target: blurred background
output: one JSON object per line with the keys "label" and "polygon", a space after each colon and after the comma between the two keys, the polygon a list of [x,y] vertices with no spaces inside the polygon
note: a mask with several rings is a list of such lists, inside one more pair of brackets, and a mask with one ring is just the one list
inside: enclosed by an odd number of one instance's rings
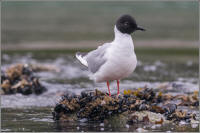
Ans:
{"label": "blurred background", "polygon": [[2,2],[2,43],[3,49],[39,49],[43,48],[47,49],[56,48],[56,49],[63,48],[93,48],[113,39],[114,35],[113,31],[114,25],[118,17],[123,14],[129,14],[135,17],[138,24],[146,28],[147,32],[136,32],[132,35],[136,46],[137,47],[143,46],[148,47],[154,46],[159,47],[173,47],[179,45],[181,46],[194,47],[198,39],[198,2],[192,2],[119,2],[52,2]]}

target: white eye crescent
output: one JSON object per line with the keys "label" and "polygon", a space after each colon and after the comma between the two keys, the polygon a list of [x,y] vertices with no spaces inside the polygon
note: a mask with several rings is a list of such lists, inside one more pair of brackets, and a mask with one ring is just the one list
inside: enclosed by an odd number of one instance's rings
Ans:
{"label": "white eye crescent", "polygon": [[126,26],[130,24],[127,22],[124,23],[125,27]]}

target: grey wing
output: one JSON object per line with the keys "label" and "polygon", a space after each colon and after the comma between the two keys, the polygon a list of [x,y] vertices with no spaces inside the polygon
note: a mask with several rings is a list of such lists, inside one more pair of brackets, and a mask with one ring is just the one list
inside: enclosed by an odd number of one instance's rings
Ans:
{"label": "grey wing", "polygon": [[86,59],[86,60],[88,64],[88,68],[92,73],[96,73],[106,61],[106,58],[104,56],[107,49],[111,44],[107,43],[99,47],[98,48],[98,49],[92,51],[87,54]]}

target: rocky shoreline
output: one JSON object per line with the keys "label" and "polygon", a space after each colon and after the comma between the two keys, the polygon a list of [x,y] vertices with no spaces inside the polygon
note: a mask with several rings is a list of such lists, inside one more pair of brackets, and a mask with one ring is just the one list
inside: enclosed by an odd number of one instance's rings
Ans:
{"label": "rocky shoreline", "polygon": [[[59,102],[54,106],[52,113],[53,119],[54,121],[63,122],[69,121],[74,122],[80,121],[81,122],[87,122],[91,121],[100,122],[105,124],[113,121],[114,123],[118,122],[124,125],[145,124],[158,124],[173,123],[178,124],[183,123],[194,124],[199,124],[198,120],[197,115],[192,109],[198,109],[199,105],[198,95],[198,91],[193,92],[193,94],[181,94],[173,95],[155,91],[155,89],[145,87],[132,90],[124,90],[124,93],[120,95],[112,95],[110,96],[106,93],[98,90],[92,91],[82,91],[80,95],[70,94],[64,94]],[[35,65],[25,64],[17,64],[9,67],[4,71],[1,72],[1,94],[4,95],[20,93],[24,95],[36,94],[37,95],[41,94],[48,90],[47,88],[40,83],[39,78],[35,76],[34,72],[49,71],[59,71],[59,70],[50,66]],[[191,110],[186,110],[182,108],[191,108]]]}

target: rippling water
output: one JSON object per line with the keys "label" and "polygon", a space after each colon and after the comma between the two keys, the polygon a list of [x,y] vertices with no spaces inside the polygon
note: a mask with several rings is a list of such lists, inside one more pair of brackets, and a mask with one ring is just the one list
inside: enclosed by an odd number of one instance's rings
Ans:
{"label": "rippling water", "polygon": [[[59,71],[38,72],[34,74],[39,77],[41,82],[48,90],[48,91],[38,96],[34,95],[24,96],[20,94],[10,95],[1,95],[2,115],[2,129],[5,131],[113,131],[117,130],[124,131],[135,131],[140,125],[133,127],[117,128],[100,126],[99,123],[70,123],[67,127],[60,123],[59,124],[52,121],[51,110],[55,105],[63,94],[70,93],[80,94],[81,91],[99,89],[103,91],[107,91],[106,84],[104,83],[95,83],[89,80],[88,75],[89,74],[86,68],[79,63],[75,58],[73,54],[57,53],[51,52],[47,54],[34,52],[19,54],[20,53],[2,54],[2,70],[11,65],[17,63],[22,63],[46,65],[50,65]],[[156,89],[154,91],[161,91],[174,94],[185,93],[193,93],[193,91],[198,90],[198,57],[190,56],[171,56],[167,55],[161,56],[139,54],[137,67],[134,73],[132,73],[129,77],[122,80],[120,86],[122,94],[124,89],[134,89],[145,86]],[[146,129],[159,131],[164,130],[170,130],[181,131],[172,125],[169,128],[159,127],[155,129],[151,129],[151,127],[146,127]],[[117,93],[116,82],[111,82],[111,93]],[[189,131],[194,131],[198,128],[190,128],[191,125],[184,127]]]}

